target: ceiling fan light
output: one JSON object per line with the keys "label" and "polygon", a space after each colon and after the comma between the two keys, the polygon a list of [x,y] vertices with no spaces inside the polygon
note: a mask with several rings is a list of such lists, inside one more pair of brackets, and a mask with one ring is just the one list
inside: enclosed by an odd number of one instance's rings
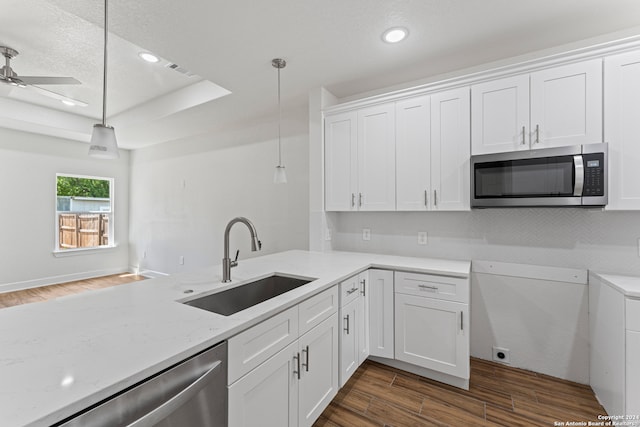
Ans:
{"label": "ceiling fan light", "polygon": [[119,153],[114,128],[110,126],[106,126],[101,124],[95,124],[93,128],[88,155],[91,157],[105,159],[115,159],[119,158]]}

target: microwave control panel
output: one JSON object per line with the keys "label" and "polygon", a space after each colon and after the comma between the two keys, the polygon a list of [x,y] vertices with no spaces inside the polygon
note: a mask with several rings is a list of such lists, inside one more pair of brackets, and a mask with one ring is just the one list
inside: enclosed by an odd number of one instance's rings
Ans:
{"label": "microwave control panel", "polygon": [[591,153],[589,154],[583,154],[584,174],[584,179],[583,196],[604,196],[604,187],[606,184],[605,180],[604,153]]}

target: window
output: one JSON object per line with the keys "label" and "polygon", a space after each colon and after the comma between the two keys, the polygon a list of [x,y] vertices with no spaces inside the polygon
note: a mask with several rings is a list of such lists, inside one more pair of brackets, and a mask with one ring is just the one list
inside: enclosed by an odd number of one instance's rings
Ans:
{"label": "window", "polygon": [[61,251],[113,246],[113,178],[108,178],[57,174],[56,197],[56,250]]}

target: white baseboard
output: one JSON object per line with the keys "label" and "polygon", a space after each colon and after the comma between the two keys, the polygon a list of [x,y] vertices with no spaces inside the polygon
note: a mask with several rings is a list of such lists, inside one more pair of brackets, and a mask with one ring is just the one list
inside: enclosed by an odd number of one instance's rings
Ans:
{"label": "white baseboard", "polygon": [[39,287],[92,278],[116,274],[124,272],[132,273],[133,271],[126,267],[114,268],[90,271],[42,278],[25,281],[2,284],[0,284],[0,293],[3,293]]}

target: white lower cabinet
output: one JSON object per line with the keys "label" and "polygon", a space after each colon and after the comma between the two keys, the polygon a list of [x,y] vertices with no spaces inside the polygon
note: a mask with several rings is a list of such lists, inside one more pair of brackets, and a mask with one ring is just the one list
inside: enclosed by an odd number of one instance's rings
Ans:
{"label": "white lower cabinet", "polygon": [[[627,378],[632,380],[627,380],[626,385],[626,396],[627,404],[626,413],[629,415],[636,415],[640,416],[640,382],[637,380],[640,379],[640,361],[638,357],[640,353],[640,331],[635,331],[627,330],[626,335],[626,370]],[[634,426],[640,426],[640,420],[635,420]]]}
{"label": "white lower cabinet", "polygon": [[299,381],[293,372],[297,367],[298,342],[296,341],[230,386],[228,398],[229,402],[228,411],[229,426],[240,427],[256,426],[275,427],[296,427],[298,422],[298,401]]}
{"label": "white lower cabinet", "polygon": [[397,294],[395,300],[396,324],[395,359],[458,377],[469,377],[469,351],[468,320],[468,306],[464,304],[410,295]]}
{"label": "white lower cabinet", "polygon": [[[310,427],[335,396],[339,388],[338,380],[339,370],[338,349],[339,343],[337,303],[339,291],[334,287],[303,302],[299,305],[285,311],[291,319],[291,313],[295,311],[297,320],[299,308],[300,323],[310,325],[308,331],[255,367],[246,367],[239,379],[228,386],[228,412],[229,425],[235,427],[259,426],[264,427]],[[282,327],[283,317],[281,313],[233,337],[229,341],[232,347],[236,343],[246,343],[251,336],[256,343],[251,348],[253,353],[268,353],[272,351],[274,339],[263,339],[275,335],[277,330],[288,337],[290,331]],[[264,324],[272,324],[271,328],[265,328]],[[326,313],[319,318],[317,313]],[[316,318],[313,322],[304,321]],[[334,307],[330,311],[324,308]],[[262,334],[254,333],[261,330]]]}
{"label": "white lower cabinet", "polygon": [[463,379],[468,379],[470,375],[469,290],[469,279],[422,274],[395,272],[395,359],[444,374]]}
{"label": "white lower cabinet", "polygon": [[369,326],[368,305],[366,295],[367,290],[368,272],[363,272],[344,281],[340,285],[341,305],[340,312],[340,386],[344,385],[359,366],[369,355]]}
{"label": "white lower cabinet", "polygon": [[369,271],[369,276],[366,287],[366,296],[368,300],[369,350],[370,355],[387,358],[394,358],[394,286],[393,271],[373,269]]}

